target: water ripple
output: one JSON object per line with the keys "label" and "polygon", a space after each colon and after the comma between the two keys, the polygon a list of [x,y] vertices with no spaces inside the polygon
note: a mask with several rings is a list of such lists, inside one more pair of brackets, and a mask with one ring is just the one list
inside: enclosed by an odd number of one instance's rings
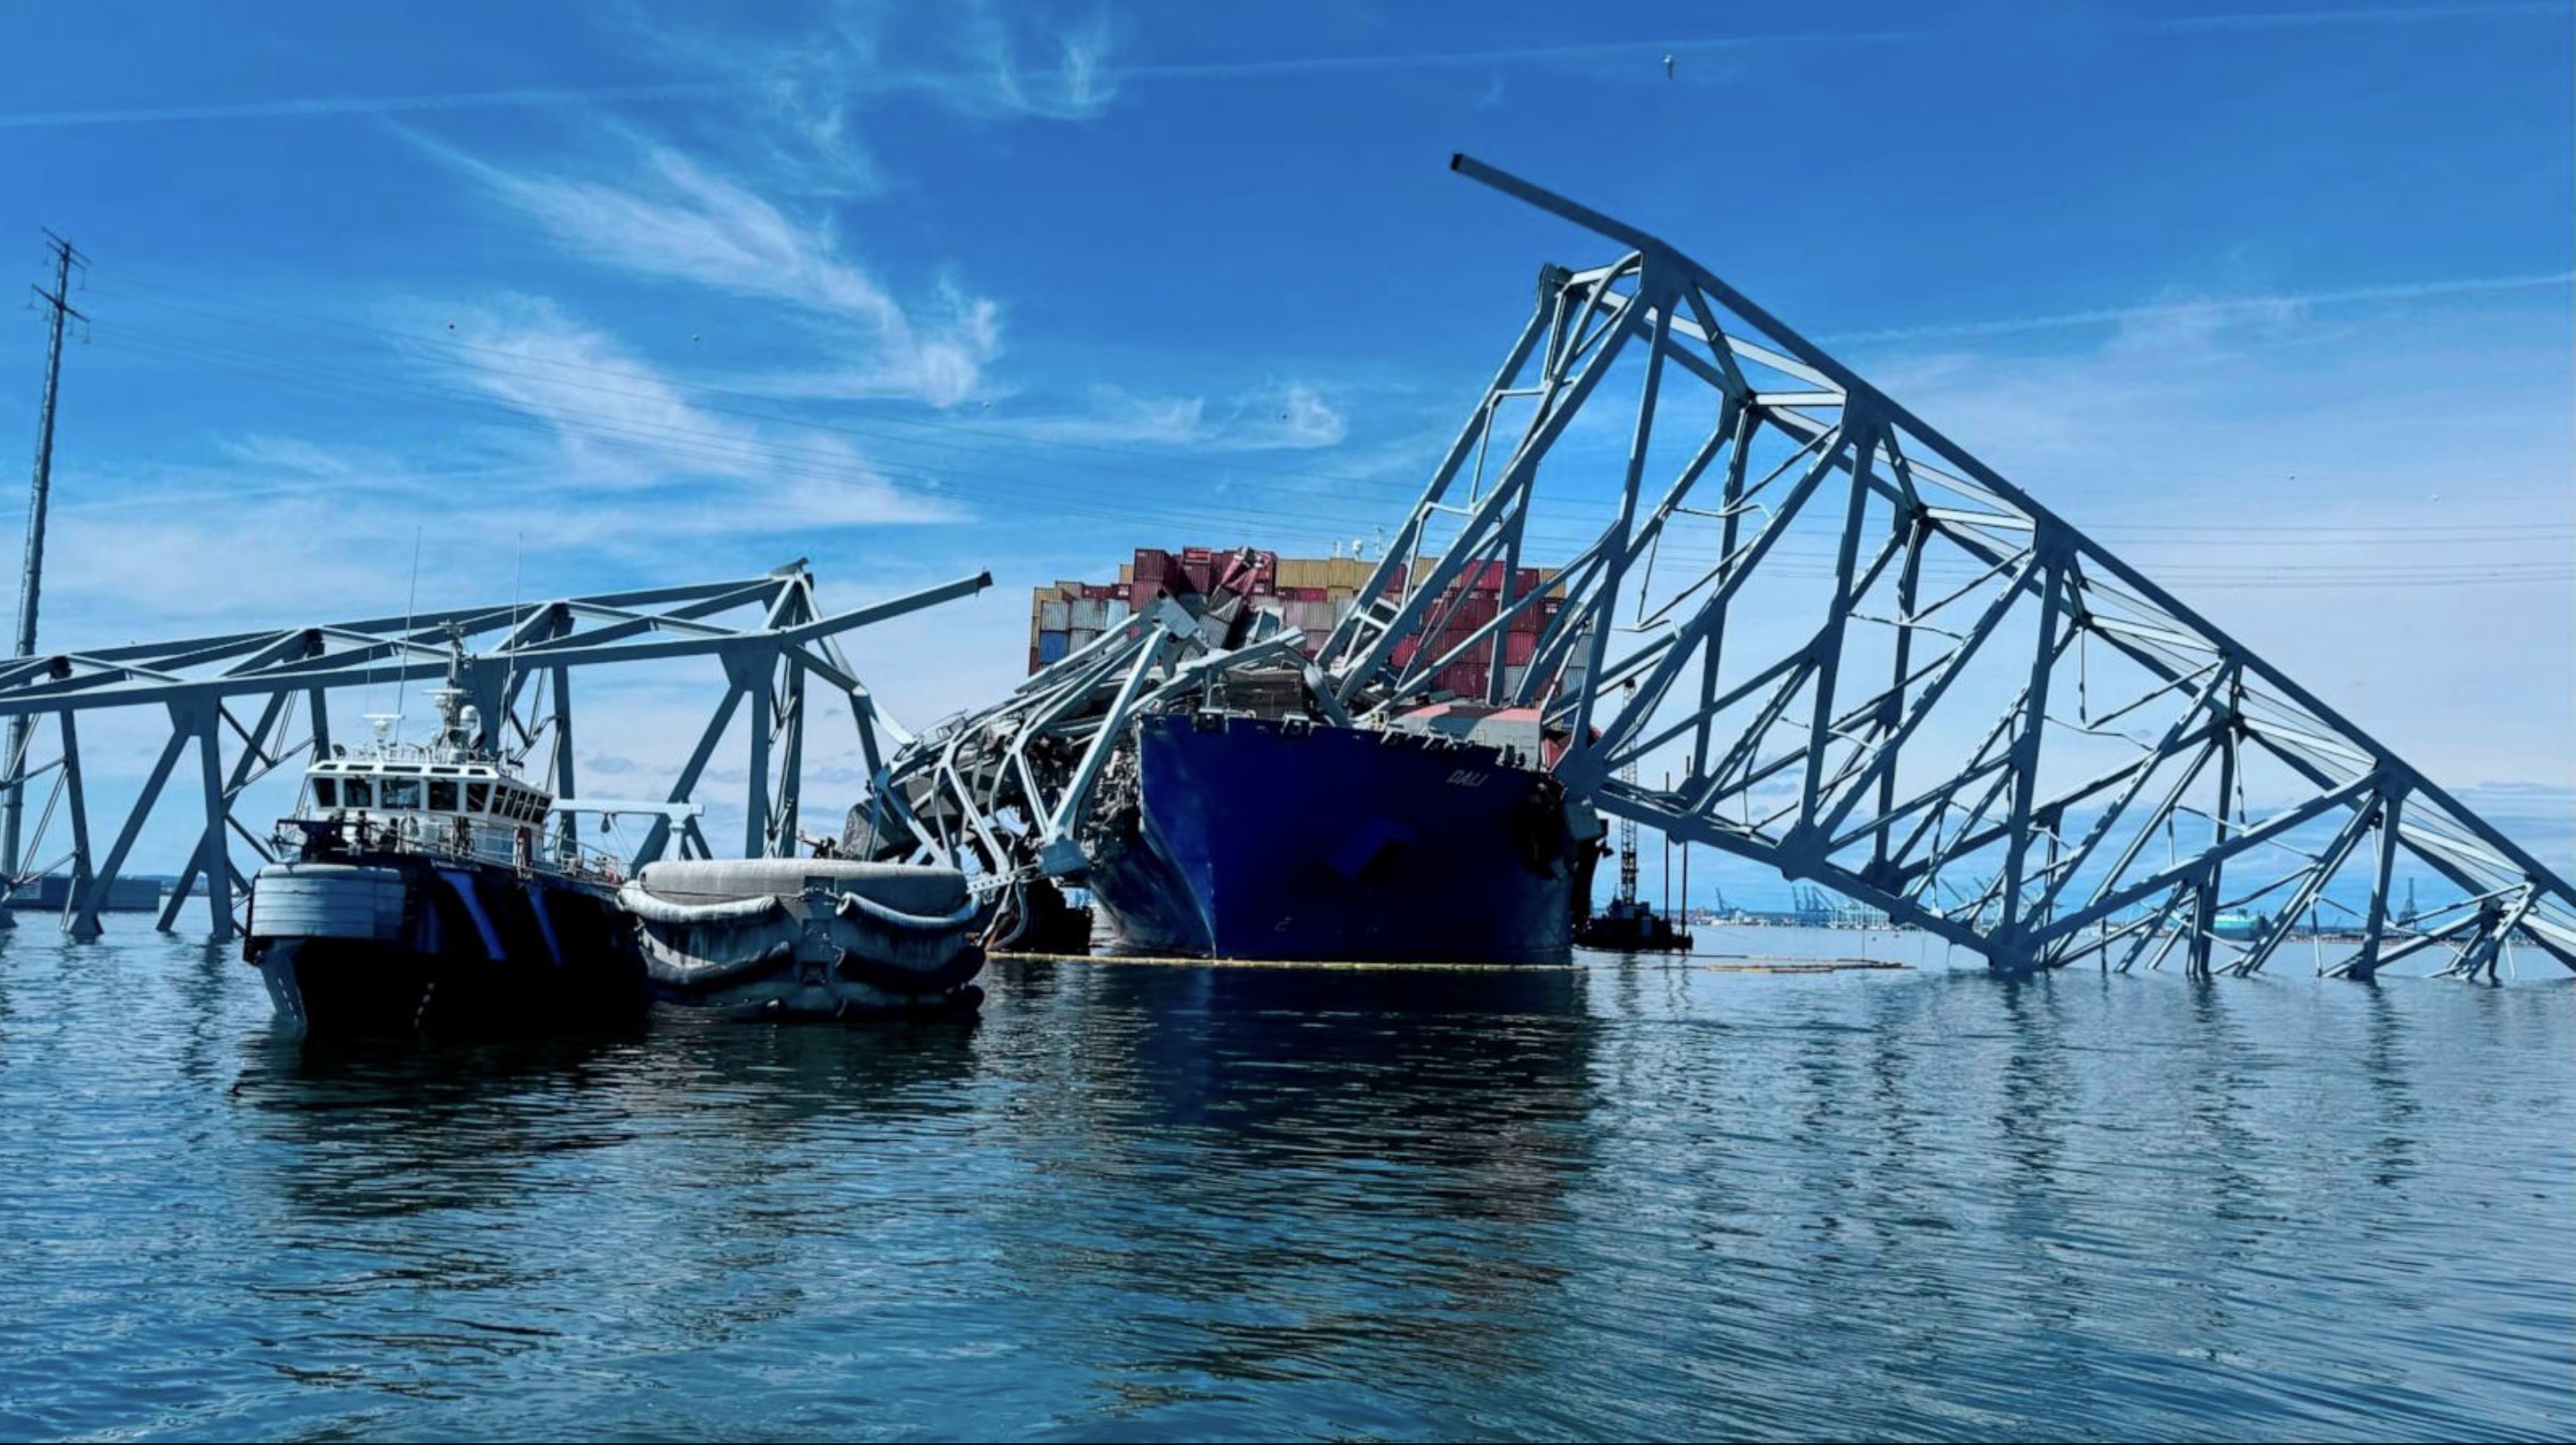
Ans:
{"label": "water ripple", "polygon": [[[2576,1266],[2561,1238],[2576,1192],[2576,989],[2074,975],[2013,984],[1951,969],[1780,978],[1597,959],[1573,971],[1385,973],[1019,964],[997,967],[981,1021],[766,1029],[669,1016],[631,1037],[335,1052],[273,1040],[255,979],[224,951],[150,935],[79,948],[25,928],[0,946],[0,1436],[996,1438],[2565,1438],[2576,1433]],[[1764,949],[1846,951],[1849,938],[1776,932]]]}

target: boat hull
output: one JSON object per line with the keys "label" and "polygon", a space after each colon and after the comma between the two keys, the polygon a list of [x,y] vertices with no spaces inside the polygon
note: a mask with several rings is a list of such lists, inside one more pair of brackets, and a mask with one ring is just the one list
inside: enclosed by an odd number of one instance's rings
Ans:
{"label": "boat hull", "polygon": [[399,854],[276,864],[254,878],[243,956],[260,971],[281,1028],[298,1036],[428,1033],[469,1034],[619,1025],[639,1018],[647,1000],[641,956],[605,887],[483,864],[439,862]]}
{"label": "boat hull", "polygon": [[1587,830],[1547,775],[1507,765],[1494,749],[1399,733],[1287,725],[1248,718],[1163,715],[1138,723],[1139,798],[1131,828],[1092,863],[1086,882],[1125,952],[1265,960],[1546,963],[1568,960],[1576,900],[1587,898],[1598,820]]}

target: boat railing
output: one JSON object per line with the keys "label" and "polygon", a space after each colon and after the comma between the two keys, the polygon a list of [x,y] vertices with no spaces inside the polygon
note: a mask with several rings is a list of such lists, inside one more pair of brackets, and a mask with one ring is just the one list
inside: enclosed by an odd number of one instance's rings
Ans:
{"label": "boat railing", "polygon": [[393,852],[439,860],[493,864],[613,883],[622,881],[631,873],[624,859],[607,849],[576,841],[568,846],[533,829],[479,824],[470,818],[425,814],[335,813],[321,818],[303,817],[284,820],[271,840],[280,854],[315,859],[337,852]]}

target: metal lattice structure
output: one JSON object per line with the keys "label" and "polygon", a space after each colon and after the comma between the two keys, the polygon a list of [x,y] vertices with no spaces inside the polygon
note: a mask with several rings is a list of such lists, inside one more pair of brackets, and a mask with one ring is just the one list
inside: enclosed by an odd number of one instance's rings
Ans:
{"label": "metal lattice structure", "polygon": [[[233,816],[243,792],[277,769],[330,754],[329,693],[446,676],[450,628],[488,644],[467,661],[467,692],[485,722],[481,742],[518,757],[543,752],[555,792],[575,791],[572,673],[583,668],[710,656],[722,661],[727,686],[671,788],[635,855],[638,864],[664,854],[677,834],[682,853],[710,857],[712,849],[687,805],[738,712],[747,715],[749,747],[744,853],[787,857],[796,848],[809,679],[846,696],[869,770],[882,766],[878,728],[893,730],[836,641],[849,631],[982,590],[990,574],[955,581],[835,614],[820,609],[813,578],[800,560],[761,577],[186,639],[37,657],[0,670],[0,717],[52,720],[57,755],[31,767],[27,748],[0,762],[0,786],[52,782],[29,847],[41,859],[47,830],[59,817],[71,835],[59,854],[4,882],[10,889],[58,870],[72,878],[63,926],[77,937],[97,935],[101,907],[180,760],[192,747],[198,756],[202,829],[182,879],[161,907],[160,927],[171,928],[184,902],[203,883],[215,938],[231,938],[249,880],[233,859],[236,846],[268,862],[267,820]],[[81,714],[115,708],[163,708],[170,733],[105,856],[95,858],[77,724]]]}
{"label": "metal lattice structure", "polygon": [[1282,630],[1238,649],[1215,648],[1204,637],[1198,617],[1165,598],[1023,683],[1001,702],[928,728],[874,775],[867,800],[852,811],[850,847],[862,856],[905,858],[967,867],[977,896],[990,897],[1020,878],[1078,877],[1087,867],[1084,832],[1134,719],[1206,689],[1221,672],[1303,666],[1294,648],[1302,634]]}
{"label": "metal lattice structure", "polygon": [[[2576,969],[2576,898],[2566,881],[2282,672],[1666,242],[1463,156],[1452,168],[1615,243],[1625,254],[1588,270],[1545,269],[1534,314],[1361,595],[1389,598],[1346,619],[1321,652],[1339,697],[1361,715],[1417,693],[1448,663],[1491,649],[1491,701],[1542,705],[1571,732],[1558,777],[1601,809],[1828,886],[2010,969],[2162,960],[2179,946],[2193,972],[2260,970],[2305,924],[2322,970],[2361,976],[2428,949],[2452,972],[2494,976],[2502,949],[2524,944]],[[1505,667],[1504,630],[1539,594],[1505,594],[1498,615],[1441,656],[1427,646],[1398,663],[1400,641],[1441,634],[1453,580],[1480,563],[1514,579],[1525,560],[1553,562],[1568,598],[1524,669]],[[2456,893],[2420,918],[2397,918],[2390,896],[2399,871],[2444,879]],[[1622,770],[1680,754],[1671,786],[1643,787]],[[1585,413],[1612,418],[1624,445],[1579,431]],[[1571,663],[1588,652],[1588,687],[1563,687]]]}

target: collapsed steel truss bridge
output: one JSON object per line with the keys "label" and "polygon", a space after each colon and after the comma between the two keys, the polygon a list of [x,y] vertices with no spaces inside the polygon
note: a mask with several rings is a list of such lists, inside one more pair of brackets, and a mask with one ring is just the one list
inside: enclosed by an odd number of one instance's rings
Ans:
{"label": "collapsed steel truss bridge", "polygon": [[[574,793],[573,673],[589,667],[714,656],[727,679],[710,719],[663,801],[623,809],[657,814],[635,851],[639,866],[678,843],[682,853],[707,857],[713,850],[687,805],[737,714],[747,710],[748,756],[744,854],[785,857],[796,849],[809,679],[846,697],[868,767],[880,766],[879,727],[891,727],[836,640],[849,631],[983,589],[990,575],[966,578],[836,614],[820,610],[813,578],[800,560],[761,577],[105,648],[23,660],[0,672],[0,717],[52,720],[56,755],[30,765],[31,744],[0,763],[0,787],[49,787],[28,850],[42,859],[48,830],[59,819],[70,833],[57,855],[0,883],[9,890],[52,872],[70,877],[62,925],[76,937],[96,937],[105,900],[185,751],[197,752],[202,826],[183,875],[160,909],[160,927],[171,928],[184,902],[202,885],[215,938],[230,939],[249,880],[233,860],[235,844],[264,862],[271,857],[267,817],[244,821],[234,811],[245,791],[275,770],[330,754],[329,694],[350,687],[382,689],[445,677],[450,629],[489,645],[467,660],[467,689],[484,722],[483,743],[522,758],[542,751],[555,792]],[[168,736],[105,855],[95,856],[78,726],[81,714],[121,708],[165,710]],[[569,834],[577,812],[563,809],[557,821]]]}
{"label": "collapsed steel truss bridge", "polygon": [[[1544,268],[1534,312],[1345,619],[1307,664],[1275,636],[1229,654],[1203,644],[1188,615],[1161,603],[1036,676],[994,707],[948,722],[898,753],[852,818],[855,843],[881,855],[973,860],[993,883],[1042,874],[1079,880],[1094,790],[1118,784],[1117,749],[1138,712],[1180,705],[1228,671],[1298,668],[1319,722],[1367,724],[1435,694],[1444,668],[1485,660],[1488,704],[1540,707],[1570,742],[1555,771],[1573,798],[1822,885],[2017,972],[2093,959],[2122,969],[2179,954],[2193,973],[2254,973],[2303,936],[2321,971],[2361,977],[2420,954],[2452,973],[2490,976],[2521,945],[2576,969],[2576,898],[2566,880],[2269,663],[1669,244],[1462,155],[1452,168],[1614,243],[1620,254],[1591,269]],[[1472,629],[1451,625],[1465,575],[1504,578],[1496,615]],[[1506,654],[1513,619],[1560,595],[1525,664]],[[2400,870],[2448,885],[2444,900],[2419,914],[2394,902]],[[1537,565],[1555,568],[1543,594],[1521,580]]]}
{"label": "collapsed steel truss bridge", "polygon": [[[1543,272],[1536,311],[1409,516],[1365,596],[1386,600],[1346,620],[1321,654],[1343,697],[1405,697],[1470,648],[1493,649],[1491,700],[1543,705],[1570,731],[1559,779],[1606,810],[1831,887],[2009,969],[2161,959],[2179,946],[2193,972],[2257,972],[2309,918],[2350,946],[2320,967],[2356,976],[2433,948],[2452,972],[2492,974],[2508,944],[2527,945],[2576,969],[2576,896],[2566,881],[2303,687],[1668,243],[1461,155],[1452,168],[1613,242],[1623,253],[1603,266]],[[1397,642],[1436,629],[1453,578],[1480,561],[1513,571],[1541,537],[1555,537],[1565,602],[1518,681],[1506,686],[1502,630],[1536,595],[1505,596],[1498,616],[1448,655],[1395,660]],[[2458,895],[2398,930],[2390,890],[2401,863],[2445,879]],[[1584,412],[1614,417],[1626,446],[1582,448],[1568,440]],[[1679,763],[1670,786],[1648,786],[1619,775],[1651,757]],[[1589,687],[1560,688],[1569,660],[1588,648]]]}

